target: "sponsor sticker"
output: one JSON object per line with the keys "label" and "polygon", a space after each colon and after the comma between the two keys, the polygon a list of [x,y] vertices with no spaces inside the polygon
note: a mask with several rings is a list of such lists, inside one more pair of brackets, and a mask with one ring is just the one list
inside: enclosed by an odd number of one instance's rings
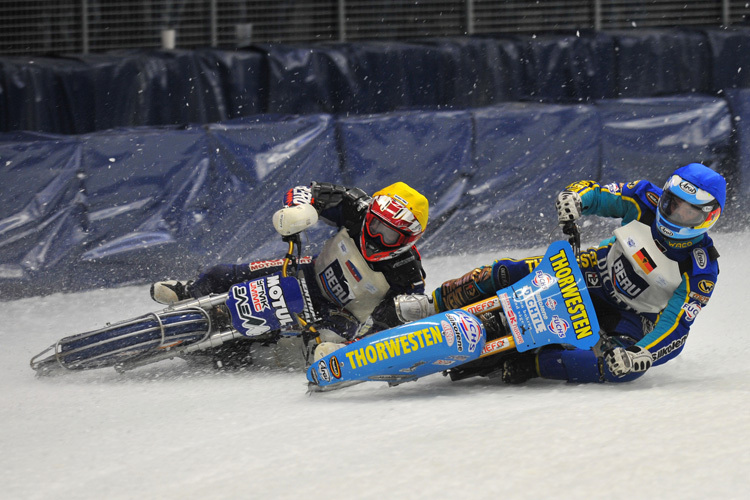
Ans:
{"label": "sponsor sticker", "polygon": [[318,372],[319,372],[322,379],[327,382],[330,382],[331,378],[330,373],[328,369],[328,367],[324,359],[320,359],[318,363]]}
{"label": "sponsor sticker", "polygon": [[708,280],[701,280],[698,284],[698,289],[703,292],[709,294],[711,293],[715,285],[716,284],[712,281]]}
{"label": "sponsor sticker", "polygon": [[648,287],[648,283],[635,273],[629,261],[622,256],[613,263],[613,281],[620,293],[630,298],[636,298]]}
{"label": "sponsor sticker", "polygon": [[508,337],[500,337],[502,338],[495,339],[486,343],[482,351],[482,355],[483,355],[503,349],[507,349],[510,345],[510,341]]}
{"label": "sponsor sticker", "polygon": [[615,194],[620,193],[620,184],[616,183],[612,183],[604,186],[604,189],[608,190],[611,193]]}
{"label": "sponsor sticker", "polygon": [[705,269],[708,263],[708,257],[705,250],[702,248],[697,248],[693,250],[693,254],[696,265],[701,269]]}
{"label": "sponsor sticker", "polygon": [[[674,236],[674,232],[662,225],[659,225],[659,229],[662,233],[668,237],[672,237]],[[671,241],[669,244],[672,245]]]}
{"label": "sponsor sticker", "polygon": [[285,205],[290,206],[305,204],[312,204],[312,193],[310,188],[306,186],[297,186],[287,192],[285,199]]}
{"label": "sponsor sticker", "polygon": [[457,361],[465,361],[470,357],[466,355],[452,355],[447,357],[450,359],[453,359]]}
{"label": "sponsor sticker", "polygon": [[[279,267],[283,265],[284,261],[283,259],[272,259],[270,260],[264,260],[252,262],[248,266],[250,271],[255,271],[275,267]],[[312,257],[306,256],[300,258],[298,262],[301,264],[307,264],[312,262]]]}
{"label": "sponsor sticker", "polygon": [[554,282],[553,277],[548,274],[541,271],[542,270],[537,270],[533,279],[532,284],[538,288],[545,290],[551,286]]}
{"label": "sponsor sticker", "polygon": [[690,195],[695,195],[697,192],[697,188],[691,183],[687,181],[683,180],[679,185],[680,189],[681,189],[686,193]]}
{"label": "sponsor sticker", "polygon": [[558,316],[559,315],[554,315],[551,320],[548,326],[549,330],[556,335],[561,339],[563,339],[566,337],[566,333],[570,326],[568,322],[564,319]]}
{"label": "sponsor sticker", "polygon": [[490,298],[474,304],[466,308],[467,311],[473,314],[479,314],[489,309],[495,308],[500,306],[499,300],[495,297]]}
{"label": "sponsor sticker", "polygon": [[341,368],[340,363],[336,356],[332,356],[329,361],[329,367],[331,375],[339,380],[341,377]]}
{"label": "sponsor sticker", "polygon": [[[455,339],[455,335],[452,327],[448,321],[442,320],[441,323],[441,328],[444,337],[449,347],[453,346]],[[459,346],[459,351],[461,351],[463,347]]]}
{"label": "sponsor sticker", "polygon": [[698,314],[701,310],[701,306],[699,304],[692,302],[688,302],[682,306],[683,311],[685,312],[685,316],[687,321],[693,321]]}
{"label": "sponsor sticker", "polygon": [[343,306],[350,302],[355,297],[353,297],[340,264],[338,261],[334,261],[319,274],[320,280],[327,295],[336,302]]}
{"label": "sponsor sticker", "polygon": [[[459,313],[447,313],[446,317],[455,334],[456,339],[460,346],[460,341],[462,337],[468,343],[468,352],[474,352],[481,338],[482,330],[478,320],[474,317],[466,313],[461,312]],[[463,350],[459,347],[459,351]]]}
{"label": "sponsor sticker", "polygon": [[264,281],[254,281],[249,284],[248,289],[251,303],[255,312],[260,312],[270,308],[267,295]]}
{"label": "sponsor sticker", "polygon": [[709,299],[707,296],[699,294],[695,292],[690,292],[689,295],[690,298],[695,300],[699,302],[704,305],[708,303]]}
{"label": "sponsor sticker", "polygon": [[404,373],[409,373],[413,372],[418,368],[421,366],[426,364],[426,362],[424,361],[419,361],[408,367],[400,369],[399,372]]}
{"label": "sponsor sticker", "polygon": [[437,360],[433,362],[433,365],[444,366],[449,366],[455,364],[455,360],[444,359],[440,359],[442,360]]}
{"label": "sponsor sticker", "polygon": [[585,277],[586,283],[588,287],[599,287],[601,286],[599,273],[590,271],[585,273]]}
{"label": "sponsor sticker", "polygon": [[518,324],[518,319],[511,305],[508,295],[504,292],[500,297],[500,298],[507,321],[516,345],[520,345],[524,343],[524,339]]}

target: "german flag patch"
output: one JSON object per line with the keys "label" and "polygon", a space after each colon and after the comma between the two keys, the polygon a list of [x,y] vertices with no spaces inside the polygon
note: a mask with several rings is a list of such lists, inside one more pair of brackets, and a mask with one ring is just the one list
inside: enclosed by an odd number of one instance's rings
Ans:
{"label": "german flag patch", "polygon": [[648,253],[644,247],[634,254],[634,258],[642,270],[647,274],[651,272],[657,267],[655,263]]}

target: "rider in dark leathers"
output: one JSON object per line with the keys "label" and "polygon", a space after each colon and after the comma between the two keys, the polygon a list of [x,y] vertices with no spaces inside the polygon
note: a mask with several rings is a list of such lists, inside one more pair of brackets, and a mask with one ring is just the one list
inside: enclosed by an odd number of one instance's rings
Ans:
{"label": "rider in dark leathers", "polygon": [[[395,183],[370,196],[360,189],[326,183],[313,182],[310,186],[296,186],[285,195],[284,207],[273,220],[278,231],[285,231],[277,224],[285,224],[297,216],[294,207],[312,206],[317,216],[341,231],[327,242],[320,254],[314,257],[303,257],[298,264],[298,275],[306,284],[317,316],[313,325],[320,330],[327,330],[346,340],[399,324],[395,313],[393,297],[402,294],[424,293],[424,273],[420,255],[414,244],[421,236],[427,224],[429,206],[425,197],[404,183]],[[235,284],[280,271],[283,263],[281,259],[237,264],[221,264],[211,267],[192,281],[165,281],[152,284],[151,294],[155,301],[168,304],[185,299],[226,292]],[[231,342],[217,350],[217,354],[224,354],[222,365],[243,364],[237,360],[248,358],[245,351],[238,352],[237,342]],[[350,255],[342,256],[341,249],[347,247],[354,249]]]}

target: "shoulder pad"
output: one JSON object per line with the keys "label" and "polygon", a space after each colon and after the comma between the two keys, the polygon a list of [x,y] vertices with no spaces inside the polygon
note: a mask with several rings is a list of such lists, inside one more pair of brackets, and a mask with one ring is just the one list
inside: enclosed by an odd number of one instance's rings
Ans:
{"label": "shoulder pad", "polygon": [[371,200],[371,197],[360,188],[349,188],[345,193],[344,197],[356,205],[358,209],[364,209],[368,208]]}
{"label": "shoulder pad", "polygon": [[653,208],[657,207],[660,195],[654,192],[654,191],[649,190],[645,192],[645,199]]}
{"label": "shoulder pad", "polygon": [[709,254],[705,248],[699,248],[701,247],[693,249],[692,253],[692,257],[694,269],[705,270],[708,266],[710,262],[709,258]]}
{"label": "shoulder pad", "polygon": [[691,269],[693,274],[718,274],[718,260],[719,254],[713,245],[705,247],[700,246],[693,248],[690,252],[690,258],[686,259],[680,263],[680,272],[689,272]]}

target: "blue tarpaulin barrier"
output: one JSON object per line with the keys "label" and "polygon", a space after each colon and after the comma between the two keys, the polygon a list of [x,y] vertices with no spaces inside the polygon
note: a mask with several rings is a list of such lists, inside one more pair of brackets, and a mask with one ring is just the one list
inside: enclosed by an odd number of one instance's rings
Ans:
{"label": "blue tarpaulin barrier", "polygon": [[81,192],[81,142],[75,138],[50,136],[26,133],[0,137],[6,141],[0,142],[0,201],[0,282],[28,282],[47,270],[58,266],[67,267],[78,253],[85,240],[86,222],[84,212],[84,198]]}
{"label": "blue tarpaulin barrier", "polygon": [[598,178],[599,158],[599,127],[595,108],[590,105],[547,105],[531,103],[507,103],[473,112],[475,130],[473,167],[467,180],[466,193],[448,220],[438,227],[432,228],[425,239],[425,253],[454,253],[467,250],[476,251],[526,244],[534,245],[543,244],[551,230],[556,226],[556,219],[553,215],[555,195],[568,183],[581,178]]}
{"label": "blue tarpaulin barrier", "polygon": [[[580,179],[615,182],[647,178],[659,182],[673,168],[691,161],[704,161],[734,180],[747,178],[746,128],[739,128],[740,148],[736,147],[731,124],[743,122],[732,115],[726,100],[694,96],[683,99],[669,98],[606,100],[585,104],[503,103],[470,111],[415,111],[377,114],[347,118],[330,115],[264,115],[205,126],[116,129],[77,136],[30,133],[3,134],[0,143],[0,199],[0,293],[5,297],[190,276],[215,263],[279,257],[285,249],[269,222],[289,187],[323,181],[359,186],[370,192],[402,179],[425,193],[431,201],[431,222],[420,246],[425,256],[487,251],[522,245],[543,245],[555,230],[554,195],[568,183]],[[750,99],[745,91],[734,91],[732,110],[746,112]],[[310,234],[310,241],[319,243],[332,230],[321,224]],[[738,198],[734,195],[726,212],[730,219]],[[732,188],[740,195],[748,190],[743,184]],[[310,244],[313,253],[320,245]]]}
{"label": "blue tarpaulin barrier", "polygon": [[[295,185],[308,185],[312,181],[342,183],[342,175],[333,118],[329,115],[318,114],[305,116],[270,116],[259,119],[241,119],[225,124],[212,125],[208,129],[211,146],[211,156],[216,178],[212,186],[212,204],[206,215],[212,229],[203,236],[214,261],[232,262],[263,258],[278,258],[286,249],[269,221],[274,211],[281,208],[285,193]],[[314,251],[318,246],[308,244],[308,250]]]}
{"label": "blue tarpaulin barrier", "polygon": [[3,138],[14,140],[0,143],[0,176],[4,181],[0,190],[0,292],[5,296],[77,289],[137,282],[156,276],[190,275],[216,262],[234,262],[263,257],[278,257],[285,248],[271,226],[270,214],[281,205],[284,193],[295,184],[307,184],[312,180],[341,182],[341,174],[332,117],[326,114],[301,117],[264,117],[244,124],[241,120],[204,127],[175,127],[118,129],[79,136],[43,136],[39,134],[12,134]]}
{"label": "blue tarpaulin barrier", "polygon": [[473,140],[471,114],[467,112],[402,112],[351,118],[343,118],[338,121],[340,133],[344,172],[348,183],[365,188],[371,192],[398,181],[406,181],[409,185],[423,193],[431,202],[430,213],[433,220],[455,209],[466,184],[465,180],[473,170]]}
{"label": "blue tarpaulin barrier", "polygon": [[718,170],[727,165],[734,146],[732,139],[732,120],[727,102],[722,99],[700,96],[608,100],[596,102],[601,121],[602,169],[602,178],[621,181],[631,178],[663,179],[677,167],[693,162],[701,162]]}

